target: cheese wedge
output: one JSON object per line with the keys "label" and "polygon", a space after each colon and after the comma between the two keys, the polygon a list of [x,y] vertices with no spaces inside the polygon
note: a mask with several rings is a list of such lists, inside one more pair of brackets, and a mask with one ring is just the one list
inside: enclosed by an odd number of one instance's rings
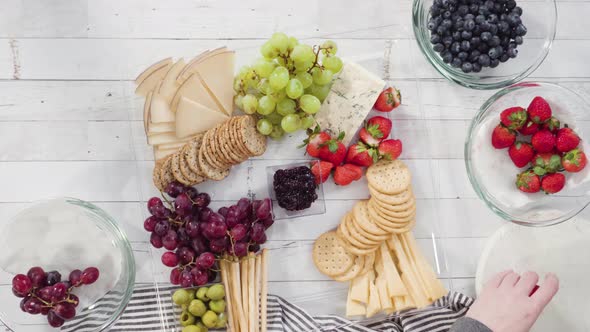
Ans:
{"label": "cheese wedge", "polygon": [[423,290],[419,277],[414,270],[411,262],[405,252],[399,239],[396,235],[393,235],[391,240],[388,240],[388,244],[392,245],[395,254],[399,262],[399,266],[400,276],[406,288],[408,294],[417,307],[421,308],[430,304],[426,295]]}
{"label": "cheese wedge", "polygon": [[218,48],[211,51],[207,50],[192,59],[185,67],[177,77],[177,83],[181,84],[193,74],[190,72],[190,68],[192,68],[205,59],[211,56],[228,51],[227,47],[223,46]]}
{"label": "cheese wedge", "polygon": [[197,102],[184,97],[181,97],[176,114],[176,135],[178,138],[182,138],[195,135],[195,134],[204,132],[229,119],[229,117],[217,111],[212,110],[204,106]]}
{"label": "cheese wedge", "polygon": [[369,301],[369,275],[370,274],[366,273],[358,277],[357,277],[351,281],[351,288],[349,296],[352,300],[363,303],[367,304]]}
{"label": "cheese wedge", "polygon": [[150,111],[151,101],[151,100],[153,92],[151,91],[150,90],[146,96],[144,103],[143,116],[144,131],[147,133],[148,132]]}
{"label": "cheese wedge", "polygon": [[210,95],[201,80],[198,74],[193,74],[179,87],[174,96],[170,104],[170,109],[174,112],[176,112],[179,104],[182,97],[195,101],[204,106],[212,110],[216,110],[224,114],[223,110],[219,109],[219,107],[215,101]]}
{"label": "cheese wedge", "polygon": [[178,148],[164,149],[160,149],[154,148],[154,158],[156,161],[161,160],[172,154],[177,152],[180,149]]}
{"label": "cheese wedge", "polygon": [[378,293],[382,310],[390,310],[394,308],[394,305],[391,299],[391,297],[388,290],[387,283],[385,277],[381,275],[376,278],[376,286]]}
{"label": "cheese wedge", "polygon": [[346,316],[349,317],[365,315],[366,313],[366,308],[363,304],[352,299],[351,292],[352,294],[352,283],[349,288],[349,289],[346,306]]}
{"label": "cheese wedge", "polygon": [[152,134],[163,133],[175,132],[175,123],[173,122],[153,123],[150,122],[148,125],[148,135]]}
{"label": "cheese wedge", "polygon": [[179,74],[186,65],[184,59],[181,58],[175,63],[170,68],[165,76],[162,81],[162,85],[160,86],[159,91],[160,95],[164,97],[168,103],[170,103],[177,89],[179,88],[180,84],[177,83],[176,79]]}
{"label": "cheese wedge", "polygon": [[164,97],[163,97],[157,93],[154,93],[151,98],[150,113],[150,123],[164,123],[175,122],[175,115],[170,109],[169,105],[166,101]]}
{"label": "cheese wedge", "polygon": [[420,287],[422,293],[428,301],[430,299],[428,287],[426,286],[426,282],[421,274],[417,264],[417,260],[413,252],[408,245],[407,241],[406,241],[404,236],[400,234],[397,237],[401,243],[403,249],[405,253],[413,273],[415,277],[416,282]]}
{"label": "cheese wedge", "polygon": [[148,136],[148,144],[151,145],[166,145],[163,148],[171,147],[167,144],[179,143],[179,144],[190,140],[190,136],[189,138],[182,139],[178,139],[175,134],[176,133],[160,133],[150,136]]}
{"label": "cheese wedge", "polygon": [[233,114],[233,82],[235,54],[232,50],[207,57],[185,71],[185,75],[189,73],[198,73],[205,83],[215,101],[220,104],[224,112],[228,115]]}
{"label": "cheese wedge", "polygon": [[407,291],[401,279],[393,260],[387,247],[385,243],[382,243],[380,249],[380,253],[384,271],[384,276],[386,281],[390,296],[402,296],[407,295]]}
{"label": "cheese wedge", "polygon": [[377,288],[374,283],[374,275],[370,278],[369,291],[369,302],[366,309],[366,317],[369,318],[373,316],[381,311],[381,305]]}
{"label": "cheese wedge", "polygon": [[144,80],[156,71],[162,68],[163,67],[167,67],[171,65],[172,63],[172,58],[169,57],[159,61],[153,64],[146,69],[141,73],[138,76],[135,80],[135,84],[137,85],[141,84]]}
{"label": "cheese wedge", "polygon": [[171,58],[169,62],[165,62],[161,64],[150,73],[145,78],[141,79],[142,73],[138,79],[140,83],[136,80],[136,84],[138,84],[135,91],[136,94],[146,96],[149,91],[155,90],[158,84],[165,76],[169,69],[171,65]]}

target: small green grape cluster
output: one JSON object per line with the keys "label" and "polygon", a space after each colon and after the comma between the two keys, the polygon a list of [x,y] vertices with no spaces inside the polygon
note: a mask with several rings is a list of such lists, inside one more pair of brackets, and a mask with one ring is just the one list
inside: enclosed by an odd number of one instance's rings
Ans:
{"label": "small green grape cluster", "polygon": [[284,134],[307,129],[315,124],[314,115],[320,110],[321,104],[328,94],[330,90],[332,80],[335,74],[341,71],[343,64],[342,60],[336,56],[337,46],[335,42],[328,40],[319,45],[312,46],[300,43],[296,38],[290,37],[283,33],[274,33],[270,39],[262,45],[261,50],[262,58],[257,59],[252,66],[243,66],[234,80],[235,104],[247,114],[258,114],[257,128],[260,133],[275,139],[281,138]]}

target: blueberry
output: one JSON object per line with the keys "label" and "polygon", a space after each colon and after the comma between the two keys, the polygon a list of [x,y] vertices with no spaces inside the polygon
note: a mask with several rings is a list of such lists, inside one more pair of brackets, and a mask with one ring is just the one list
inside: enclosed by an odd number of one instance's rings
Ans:
{"label": "blueberry", "polygon": [[506,15],[508,14],[502,13],[500,16],[500,21],[507,21],[508,16]]}
{"label": "blueberry", "polygon": [[518,6],[516,7],[511,11],[514,13],[515,13],[520,16],[522,15],[523,11],[521,7]]}
{"label": "blueberry", "polygon": [[434,5],[430,8],[429,12],[432,17],[440,15],[441,10],[439,6]]}
{"label": "blueberry", "polygon": [[453,54],[458,54],[461,50],[461,46],[459,42],[455,42],[451,45],[450,50]]}
{"label": "blueberry", "polygon": [[475,47],[479,46],[480,42],[481,42],[479,37],[473,37],[470,39],[470,43]]}
{"label": "blueberry", "polygon": [[490,9],[494,7],[494,1],[492,0],[486,0],[484,4],[488,9]]}
{"label": "blueberry", "polygon": [[482,43],[478,46],[477,50],[481,52],[482,53],[487,53],[489,50],[490,49],[488,45],[483,43]]}
{"label": "blueberry", "polygon": [[515,48],[509,48],[506,54],[511,58],[516,58],[518,53],[518,50]]}
{"label": "blueberry", "polygon": [[471,14],[467,14],[464,16],[464,20],[473,20],[475,19],[475,15]]}
{"label": "blueberry", "polygon": [[469,41],[465,40],[461,42],[461,50],[465,51],[469,51],[471,49],[471,45]]}
{"label": "blueberry", "polygon": [[475,62],[474,64],[473,62],[473,72],[477,73],[481,71],[482,67],[479,63]]}
{"label": "blueberry", "polygon": [[437,23],[433,20],[431,18],[427,24],[427,28],[431,31],[437,30],[435,29],[438,27]]}
{"label": "blueberry", "polygon": [[463,27],[464,23],[463,19],[460,18],[454,21],[454,25],[453,25],[455,29],[458,29]]}
{"label": "blueberry", "polygon": [[481,24],[482,23],[486,21],[484,20],[486,20],[484,15],[477,15],[475,19],[475,21],[477,24]]}
{"label": "blueberry", "polygon": [[441,3],[443,7],[448,8],[449,4],[449,0],[441,0]]}
{"label": "blueberry", "polygon": [[506,3],[506,8],[510,10],[514,9],[516,6],[516,1],[514,0],[508,0]]}
{"label": "blueberry", "polygon": [[516,36],[515,39],[514,38],[516,44],[519,45],[523,44],[523,37],[521,36]]}
{"label": "blueberry", "polygon": [[497,52],[497,53],[501,54],[505,53],[505,48],[504,48],[501,46],[496,46],[495,48]]}
{"label": "blueberry", "polygon": [[480,51],[476,50],[474,50],[470,53],[469,57],[469,61],[474,62],[478,61],[480,55],[481,55]]}
{"label": "blueberry", "polygon": [[471,63],[467,62],[466,62],[461,65],[462,72],[463,71],[465,73],[470,73],[473,69],[473,65]]}
{"label": "blueberry", "polygon": [[486,42],[486,43],[491,40],[492,36],[493,35],[489,32],[485,31],[486,32],[482,32],[482,34],[480,36],[482,42]]}
{"label": "blueberry", "polygon": [[441,26],[438,26],[435,30],[436,33],[440,35],[444,35],[447,30],[444,26],[440,25]]}
{"label": "blueberry", "polygon": [[453,41],[452,37],[450,36],[445,36],[444,38],[443,36],[442,42],[445,47],[448,48],[452,45]]}
{"label": "blueberry", "polygon": [[516,27],[515,32],[517,36],[525,36],[527,32],[527,28],[522,24],[520,24]]}
{"label": "blueberry", "polygon": [[431,33],[430,42],[433,44],[440,43],[442,38],[441,38],[439,34],[433,33],[432,35]]}
{"label": "blueberry", "polygon": [[499,20],[498,16],[495,14],[490,14],[487,19],[488,22],[493,24],[497,24]]}
{"label": "blueberry", "polygon": [[434,43],[433,50],[435,51],[440,53],[440,52],[444,51],[445,48],[443,44],[439,43],[435,44]]}
{"label": "blueberry", "polygon": [[443,18],[448,19],[450,19],[452,15],[452,13],[451,12],[447,10],[448,11],[443,12]]}
{"label": "blueberry", "polygon": [[472,32],[468,31],[463,31],[461,34],[461,38],[464,40],[470,40],[472,37]]}
{"label": "blueberry", "polygon": [[463,26],[465,30],[470,31],[471,31],[475,28],[476,24],[474,20],[470,19],[466,20]]}
{"label": "blueberry", "polygon": [[499,38],[496,34],[495,36],[494,34],[488,43],[489,46],[494,47],[499,46],[501,42],[500,37]]}
{"label": "blueberry", "polygon": [[459,52],[457,56],[457,57],[463,61],[467,60],[467,59],[469,56],[470,55],[466,52]]}
{"label": "blueberry", "polygon": [[511,27],[515,27],[519,25],[522,22],[519,16],[515,13],[512,13],[508,15],[508,17],[507,21]]}
{"label": "blueberry", "polygon": [[478,14],[483,15],[488,15],[490,12],[488,7],[484,5],[481,5],[479,9]]}
{"label": "blueberry", "polygon": [[453,58],[452,54],[448,51],[445,51],[441,54],[443,62],[448,63],[450,63],[453,59]]}
{"label": "blueberry", "polygon": [[509,57],[509,55],[505,53],[506,54],[504,54],[499,58],[500,62],[503,62],[501,63],[508,61]]}
{"label": "blueberry", "polygon": [[457,12],[462,15],[466,15],[469,11],[469,7],[466,5],[460,5],[458,8]]}
{"label": "blueberry", "polygon": [[461,32],[457,31],[454,31],[451,35],[454,41],[460,41],[461,39]]}
{"label": "blueberry", "polygon": [[491,35],[496,35],[498,32],[498,28],[496,24],[490,24],[490,27],[489,32],[493,34]]}
{"label": "blueberry", "polygon": [[503,47],[508,47],[508,46],[510,42],[510,37],[508,36],[504,36],[500,38],[502,39],[501,40],[500,45],[505,46]]}
{"label": "blueberry", "polygon": [[434,0],[433,3],[435,5],[441,7],[442,5],[442,0]]}
{"label": "blueberry", "polygon": [[477,4],[471,4],[469,7],[469,11],[473,14],[477,14],[479,9],[479,5]]}
{"label": "blueberry", "polygon": [[478,26],[482,29],[481,30],[485,32],[485,31],[489,31],[490,29],[490,23],[488,22],[484,22]]}
{"label": "blueberry", "polygon": [[503,7],[502,4],[498,3],[495,3],[493,8],[494,12],[499,14],[500,13],[503,11]]}
{"label": "blueberry", "polygon": [[451,62],[451,66],[457,68],[461,67],[462,63],[462,61],[457,57],[455,57]]}
{"label": "blueberry", "polygon": [[502,55],[502,54],[497,52],[499,51],[495,48],[490,48],[487,54],[492,59],[496,59]]}
{"label": "blueberry", "polygon": [[510,31],[510,25],[505,21],[500,21],[497,25],[499,32],[504,34]]}
{"label": "blueberry", "polygon": [[450,10],[448,11],[455,12],[456,12],[457,8],[456,5],[449,5],[448,9]]}
{"label": "blueberry", "polygon": [[500,62],[498,59],[492,59],[490,62],[490,68],[494,68],[498,66]]}
{"label": "blueberry", "polygon": [[441,24],[441,26],[443,26],[447,29],[451,28],[453,25],[452,21],[449,19],[444,19]]}
{"label": "blueberry", "polygon": [[491,59],[490,58],[487,54],[483,54],[479,56],[478,61],[478,62],[481,66],[486,67],[490,66]]}

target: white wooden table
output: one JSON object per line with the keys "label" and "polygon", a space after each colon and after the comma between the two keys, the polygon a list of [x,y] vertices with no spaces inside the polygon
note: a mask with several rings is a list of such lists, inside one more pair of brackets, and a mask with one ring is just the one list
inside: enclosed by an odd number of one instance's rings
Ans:
{"label": "white wooden table", "polygon": [[[479,107],[493,92],[469,90],[450,83],[440,77],[417,50],[411,27],[411,2],[406,0],[301,0],[288,2],[273,0],[240,1],[68,0],[4,0],[0,12],[0,210],[0,222],[4,222],[29,202],[55,196],[72,196],[93,202],[102,207],[119,221],[133,244],[137,265],[137,284],[144,284],[167,278],[159,272],[159,256],[152,262],[147,235],[141,226],[146,215],[145,201],[157,193],[151,182],[153,157],[145,141],[141,119],[142,98],[135,97],[133,80],[145,67],[166,56],[190,58],[202,51],[225,45],[237,51],[238,66],[251,62],[263,41],[276,31],[282,31],[311,43],[327,37],[336,41],[341,55],[356,61],[402,90],[403,106],[391,114],[394,124],[394,136],[404,140],[404,157],[414,174],[414,190],[418,199],[418,222],[415,232],[424,250],[438,269],[440,277],[450,289],[473,295],[475,267],[486,238],[502,223],[476,196],[467,179],[463,159],[463,141],[470,119]],[[338,189],[330,180],[326,186],[326,215],[277,222],[270,231],[268,245],[273,248],[270,265],[270,291],[292,300],[316,314],[343,313],[347,285],[330,281],[315,270],[310,256],[312,241],[321,233],[337,225],[341,216],[359,199],[368,197],[365,181]],[[590,21],[586,16],[590,11],[590,1],[558,0],[559,20],[556,40],[546,61],[529,79],[559,82],[590,98]],[[294,148],[301,137],[292,137],[278,143],[273,142],[262,158],[251,160],[234,169],[230,177],[221,183],[208,183],[197,188],[212,195],[216,206],[228,204],[251,192],[264,197],[267,193],[265,167],[302,158],[302,151]],[[525,11],[539,5],[533,1],[519,0]]]}

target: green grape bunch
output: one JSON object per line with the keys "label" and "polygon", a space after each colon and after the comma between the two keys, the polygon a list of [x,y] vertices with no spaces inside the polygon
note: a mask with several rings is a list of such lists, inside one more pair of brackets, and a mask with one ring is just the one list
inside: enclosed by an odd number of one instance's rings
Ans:
{"label": "green grape bunch", "polygon": [[258,118],[257,129],[261,134],[269,136],[274,139],[280,139],[284,134],[308,129],[315,125],[314,115],[319,111],[322,103],[329,93],[334,75],[340,72],[343,66],[342,60],[337,55],[337,44],[330,40],[325,41],[319,45],[312,46],[300,43],[295,37],[290,37],[283,33],[277,32],[260,47],[261,58],[256,59],[252,65],[242,67],[234,79],[235,105],[247,114],[256,114]]}

